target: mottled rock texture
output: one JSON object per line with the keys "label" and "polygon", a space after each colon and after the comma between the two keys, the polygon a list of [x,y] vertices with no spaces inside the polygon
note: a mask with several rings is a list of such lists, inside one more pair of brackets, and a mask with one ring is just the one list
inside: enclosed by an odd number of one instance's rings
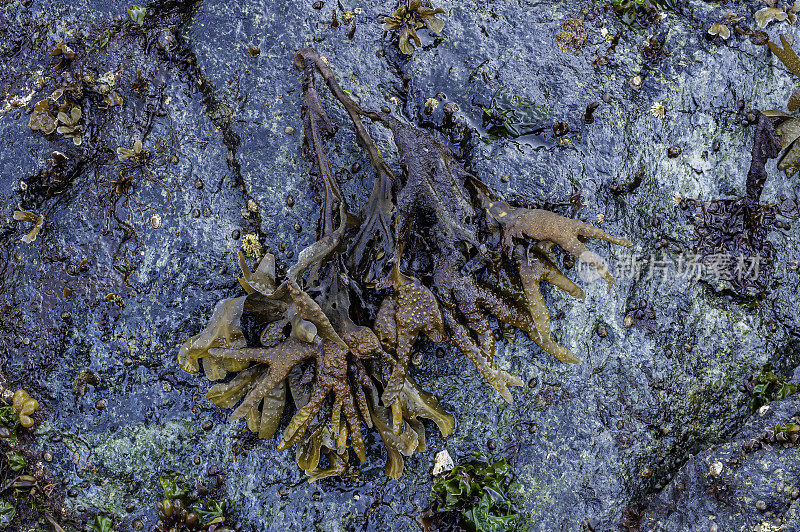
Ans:
{"label": "mottled rock texture", "polygon": [[[366,431],[367,460],[352,475],[308,485],[290,454],[276,451],[277,438],[260,442],[204,398],[209,382],[178,369],[176,346],[202,328],[218,299],[239,295],[236,258],[244,234],[256,234],[284,269],[314,237],[318,208],[302,147],[300,75],[291,62],[295,51],[311,44],[331,63],[341,83],[365,107],[389,109],[447,140],[471,172],[519,204],[541,206],[594,224],[634,242],[633,253],[672,262],[694,251],[694,211],[681,209],[680,197],[707,200],[744,197],[753,131],[747,116],[750,109],[782,109],[799,82],[764,46],[734,32],[728,41],[706,35],[731,10],[753,28],[754,3],[690,1],[644,28],[627,28],[599,5],[571,1],[443,2],[445,26],[439,37],[419,29],[422,45],[407,57],[377,18],[395,11],[394,1],[326,2],[317,10],[311,1],[207,0],[150,3],[143,27],[126,24],[125,6],[103,0],[16,0],[0,5],[0,140],[0,358],[4,389],[26,388],[37,401],[35,447],[55,456],[46,466],[64,484],[65,506],[79,522],[104,511],[125,531],[138,519],[152,527],[162,470],[171,469],[202,479],[212,465],[224,472],[223,491],[235,502],[237,522],[254,530],[411,530],[429,501],[433,455],[446,447],[457,463],[478,450],[509,458],[524,497],[523,520],[531,530],[615,530],[622,521],[660,530],[708,529],[713,514],[720,530],[749,530],[768,517],[754,505],[762,499],[774,522],[793,520],[791,495],[776,493],[772,483],[798,486],[796,449],[760,450],[711,480],[707,466],[739,453],[742,439],[796,414],[793,399],[772,407],[766,417],[752,417],[739,384],[769,360],[786,376],[800,363],[796,261],[800,234],[795,225],[768,233],[776,251],[774,281],[762,299],[741,297],[706,270],[694,279],[655,267],[634,276],[625,271],[626,253],[607,244],[591,244],[618,280],[614,286],[567,268],[587,294],[584,302],[545,287],[554,338],[583,360],[563,365],[522,335],[498,345],[497,363],[530,384],[513,390],[514,404],[507,404],[454,349],[441,358],[430,352],[410,374],[457,419],[456,429],[446,442],[428,425],[428,451],[409,458],[401,480],[386,479],[378,436]],[[80,147],[59,133],[46,137],[27,126],[33,106],[64,83],[85,83],[81,118],[85,133]],[[363,205],[374,175],[354,136],[344,129],[327,151],[350,206]],[[525,117],[533,133],[518,138],[487,136],[480,111],[499,93],[532,100]],[[778,173],[772,159],[761,203],[798,200],[798,181]],[[588,38],[577,54],[559,49],[557,36],[569,18],[582,20]],[[101,77],[110,71],[123,104],[106,109],[83,76]],[[19,207],[45,216],[41,234],[30,244],[20,241],[31,225],[12,220]],[[138,138],[151,158],[145,163],[117,160],[117,147],[131,148]],[[63,41],[77,54],[63,69],[49,53]],[[371,130],[389,163],[397,163],[383,128]],[[777,21],[766,28],[773,41],[781,33],[800,35],[796,26]],[[353,12],[354,20],[332,28],[333,13]],[[56,149],[68,157],[54,170],[48,161]],[[583,123],[586,106],[599,101],[592,123]],[[570,132],[557,139],[552,126],[566,122]],[[726,495],[709,496],[707,489],[723,485]],[[649,112],[659,102],[666,109],[663,118]],[[343,126],[348,118],[338,109],[331,117]]]}

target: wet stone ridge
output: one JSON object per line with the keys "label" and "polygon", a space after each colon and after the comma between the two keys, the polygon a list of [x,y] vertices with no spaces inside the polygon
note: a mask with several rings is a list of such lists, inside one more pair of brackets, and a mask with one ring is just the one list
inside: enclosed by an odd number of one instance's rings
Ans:
{"label": "wet stone ridge", "polygon": [[[571,2],[442,3],[444,27],[438,34],[421,27],[411,56],[399,50],[397,30],[385,32],[380,18],[396,9],[396,2],[280,2],[204,0],[150,3],[141,24],[130,22],[124,6],[104,1],[22,0],[0,5],[0,139],[0,382],[4,396],[23,387],[39,402],[28,447],[58,482],[48,511],[64,525],[81,529],[99,513],[113,517],[117,530],[152,528],[164,470],[177,471],[235,502],[235,520],[246,529],[379,530],[411,530],[430,501],[432,456],[446,448],[458,464],[477,450],[509,459],[521,494],[521,525],[533,530],[685,529],[690,522],[705,530],[749,530],[757,525],[794,526],[796,447],[762,440],[766,427],[785,426],[798,414],[795,398],[770,404],[766,414],[751,414],[741,384],[768,361],[785,377],[799,364],[796,249],[800,236],[791,218],[764,231],[773,251],[771,277],[761,296],[744,295],[706,270],[678,276],[678,259],[698,253],[696,204],[745,198],[758,109],[784,109],[798,82],[764,44],[734,30],[728,39],[706,33],[712,24],[736,18],[756,30],[752,2],[683,2],[643,26],[627,27],[599,4]],[[590,243],[617,280],[612,289],[561,254],[560,267],[586,292],[583,302],[545,285],[553,338],[582,362],[562,364],[521,333],[498,336],[495,364],[526,383],[509,389],[515,402],[508,404],[455,348],[426,342],[419,360],[412,356],[409,375],[457,421],[447,440],[426,420],[427,451],[406,458],[401,479],[386,479],[386,452],[377,433],[364,431],[365,462],[352,459],[347,474],[309,484],[290,453],[277,451],[280,435],[262,441],[204,398],[212,383],[177,366],[178,345],[204,328],[217,301],[242,295],[237,254],[256,244],[275,255],[277,273],[283,274],[316,237],[319,204],[303,148],[302,75],[293,65],[294,52],[313,44],[358,105],[400,117],[445,142],[468,171],[519,207],[548,209],[630,239],[632,249]],[[364,205],[377,174],[348,126],[346,110],[323,94],[331,120],[342,129],[324,148],[347,205]],[[798,201],[796,177],[786,178],[770,158],[759,200],[764,206]],[[68,105],[64,132],[43,133],[28,126],[38,102],[49,100],[47,113]],[[388,129],[364,121],[389,167],[400,173],[402,158]],[[23,242],[33,223],[13,219],[17,209],[44,216],[36,240]],[[783,21],[764,28],[774,43],[780,33],[800,36],[796,26]],[[47,526],[43,512],[25,511],[20,529]],[[75,55],[49,55],[63,42]]]}

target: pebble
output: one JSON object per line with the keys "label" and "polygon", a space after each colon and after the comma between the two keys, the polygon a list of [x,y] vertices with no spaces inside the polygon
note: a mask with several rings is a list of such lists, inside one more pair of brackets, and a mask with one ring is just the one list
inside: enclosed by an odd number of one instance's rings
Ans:
{"label": "pebble", "polygon": [[288,135],[293,135],[295,131],[295,129],[291,126],[287,126],[284,130],[284,132]]}
{"label": "pebble", "polygon": [[105,399],[101,399],[97,401],[96,400],[95,407],[97,410],[104,410],[107,406],[107,400]]}
{"label": "pebble", "polygon": [[682,152],[681,148],[677,146],[673,146],[668,149],[668,157],[671,158],[677,158]]}
{"label": "pebble", "polygon": [[759,511],[763,511],[762,512],[766,510],[766,503],[762,500],[758,500],[756,503],[756,507]]}
{"label": "pebble", "polygon": [[606,326],[601,324],[599,324],[596,331],[599,337],[604,338],[608,336],[608,332]]}

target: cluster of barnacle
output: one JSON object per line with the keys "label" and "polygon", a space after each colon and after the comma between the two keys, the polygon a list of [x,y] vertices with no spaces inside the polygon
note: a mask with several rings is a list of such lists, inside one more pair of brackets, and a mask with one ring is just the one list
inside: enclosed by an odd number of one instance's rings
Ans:
{"label": "cluster of barnacle", "polygon": [[404,54],[411,55],[415,44],[418,48],[422,44],[416,30],[426,27],[434,33],[439,34],[444,27],[444,22],[435,15],[445,13],[444,9],[432,7],[429,2],[420,0],[404,0],[392,15],[383,18],[383,29],[387,31],[399,30],[398,39],[398,46]]}
{"label": "cluster of barnacle", "polygon": [[[295,54],[295,64],[303,73],[303,110],[305,149],[322,203],[317,241],[299,254],[297,261],[279,280],[273,255],[267,253],[252,270],[240,252],[241,286],[246,294],[218,302],[205,329],[182,345],[178,356],[181,368],[192,373],[204,369],[207,378],[217,382],[206,396],[220,408],[234,408],[230,420],[246,418],[248,428],[264,439],[275,434],[290,396],[296,410],[284,431],[279,450],[296,445],[297,464],[314,480],[346,471],[350,446],[363,462],[366,452],[360,424],[376,428],[388,451],[386,474],[399,478],[404,466],[403,457],[426,449],[425,430],[421,419],[433,420],[444,437],[454,429],[454,421],[433,396],[421,390],[407,369],[419,337],[456,346],[507,401],[513,401],[509,386],[522,386],[522,380],[495,364],[496,333],[490,323],[506,324],[523,331],[544,350],[565,362],[578,362],[577,356],[552,338],[550,320],[539,283],[546,281],[579,299],[584,294],[557,266],[555,245],[595,267],[610,285],[614,280],[599,258],[582,244],[590,237],[628,246],[631,242],[612,236],[591,225],[544,210],[513,207],[469,172],[437,138],[387,113],[365,110],[339,85],[327,61],[309,47]],[[375,171],[374,187],[360,219],[349,212],[323,145],[336,131],[316,87],[319,76],[346,110]],[[391,131],[403,173],[397,175],[384,159],[364,123],[365,118]],[[245,334],[243,316],[258,326],[259,336]]]}
{"label": "cluster of barnacle", "polygon": [[761,435],[743,442],[742,449],[745,453],[750,453],[762,448],[769,449],[770,445],[777,445],[786,448],[796,446],[800,440],[800,418],[795,416],[785,425],[778,424],[774,427],[767,427]]}

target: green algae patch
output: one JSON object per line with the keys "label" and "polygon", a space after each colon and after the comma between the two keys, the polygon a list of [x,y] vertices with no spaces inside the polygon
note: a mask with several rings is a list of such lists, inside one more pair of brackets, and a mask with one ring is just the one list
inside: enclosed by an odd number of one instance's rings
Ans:
{"label": "green algae patch", "polygon": [[514,529],[520,520],[520,513],[514,500],[513,475],[511,467],[504,458],[490,463],[485,457],[478,458],[456,467],[434,482],[431,493],[433,500],[434,513],[428,517],[428,526],[435,525],[437,530],[445,523],[462,526],[471,531],[501,531]]}

